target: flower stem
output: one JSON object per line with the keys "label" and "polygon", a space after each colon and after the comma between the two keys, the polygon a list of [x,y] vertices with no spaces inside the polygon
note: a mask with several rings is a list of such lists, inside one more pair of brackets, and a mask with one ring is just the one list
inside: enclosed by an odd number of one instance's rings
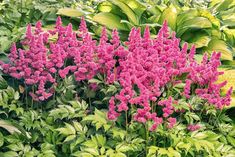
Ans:
{"label": "flower stem", "polygon": [[148,153],[148,148],[147,150],[148,146],[149,136],[148,124],[146,122],[145,127],[146,135],[145,139],[146,137],[145,141],[146,140],[145,147],[146,157]]}

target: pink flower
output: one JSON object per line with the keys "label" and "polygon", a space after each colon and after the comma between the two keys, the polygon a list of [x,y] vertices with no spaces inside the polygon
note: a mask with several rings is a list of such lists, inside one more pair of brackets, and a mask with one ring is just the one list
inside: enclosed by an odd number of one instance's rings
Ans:
{"label": "pink flower", "polygon": [[168,121],[169,122],[167,127],[171,129],[172,128],[173,128],[176,123],[176,118],[173,118],[171,117],[167,119]]}
{"label": "pink flower", "polygon": [[192,132],[200,129],[202,127],[200,125],[196,124],[192,124],[188,125],[187,129]]}

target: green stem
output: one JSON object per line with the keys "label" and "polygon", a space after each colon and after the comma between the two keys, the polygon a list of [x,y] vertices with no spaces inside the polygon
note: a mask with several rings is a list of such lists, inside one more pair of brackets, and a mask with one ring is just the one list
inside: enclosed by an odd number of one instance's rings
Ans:
{"label": "green stem", "polygon": [[26,106],[27,111],[28,109],[28,98],[27,93],[28,95],[27,91],[27,87],[25,83],[24,85],[25,90],[25,94]]}
{"label": "green stem", "polygon": [[[31,102],[31,109],[33,109],[33,107],[34,101],[32,97]],[[34,95],[34,84],[32,87],[32,92]]]}
{"label": "green stem", "polygon": [[148,124],[146,122],[145,126],[146,132],[146,142],[145,147],[146,157],[148,153],[148,148],[147,150],[148,146],[149,136]]}
{"label": "green stem", "polygon": [[128,135],[128,114],[126,110],[125,113],[125,117],[126,123],[125,121],[126,125],[126,132]]}

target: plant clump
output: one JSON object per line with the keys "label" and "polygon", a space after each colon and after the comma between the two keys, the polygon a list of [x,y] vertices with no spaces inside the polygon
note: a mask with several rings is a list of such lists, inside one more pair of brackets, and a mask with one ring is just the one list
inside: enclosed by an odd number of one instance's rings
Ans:
{"label": "plant clump", "polygon": [[[58,17],[55,28],[48,31],[43,31],[41,22],[37,23],[34,30],[28,25],[25,38],[22,42],[23,48],[18,49],[14,43],[9,56],[10,63],[0,63],[4,72],[17,79],[23,80],[25,84],[32,87],[30,94],[35,101],[44,101],[49,99],[55,93],[54,89],[62,78],[63,79],[69,75],[73,75],[78,82],[91,80],[99,74],[105,76],[105,84],[111,85],[116,83],[120,83],[120,89],[109,99],[109,109],[107,117],[111,120],[115,120],[119,117],[121,113],[126,112],[132,108],[136,109],[134,114],[132,115],[134,120],[142,123],[151,122],[150,130],[153,131],[163,122],[167,122],[169,128],[173,128],[176,122],[174,115],[177,110],[176,106],[181,99],[189,99],[193,96],[197,96],[204,101],[205,106],[206,104],[214,105],[218,110],[229,105],[231,100],[232,88],[228,90],[225,96],[221,95],[220,90],[227,82],[223,82],[217,85],[216,81],[222,73],[217,70],[220,65],[220,53],[213,52],[210,58],[205,54],[202,61],[199,63],[194,59],[195,47],[192,46],[189,53],[187,44],[184,44],[182,50],[180,47],[180,39],[176,38],[175,33],[170,34],[168,30],[167,22],[164,23],[155,39],[150,39],[150,31],[147,26],[142,37],[140,29],[136,28],[132,28],[128,40],[123,44],[120,42],[118,33],[116,29],[113,30],[111,40],[108,39],[107,30],[103,28],[99,42],[93,40],[87,29],[83,18],[78,33],[73,31],[72,24],[63,27],[60,17]],[[172,88],[180,84],[184,84],[184,90],[177,95],[172,95]],[[189,126],[188,129],[192,131],[198,129],[198,126]],[[57,36],[55,42],[49,39],[53,36]]]}

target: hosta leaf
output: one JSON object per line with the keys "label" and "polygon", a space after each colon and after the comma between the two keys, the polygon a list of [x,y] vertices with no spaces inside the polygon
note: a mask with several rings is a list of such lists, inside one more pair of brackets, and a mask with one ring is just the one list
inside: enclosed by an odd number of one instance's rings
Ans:
{"label": "hosta leaf", "polygon": [[212,27],[212,23],[206,18],[202,17],[195,17],[195,18],[187,20],[183,23],[181,24],[183,25],[179,25],[179,27],[177,29],[177,36],[181,36],[186,30],[191,29],[201,29],[210,28]]}
{"label": "hosta leaf", "polygon": [[22,133],[22,130],[16,126],[14,125],[17,125],[12,123],[12,122],[4,120],[0,120],[0,127],[6,129],[9,133],[13,134],[14,132],[21,133]]}
{"label": "hosta leaf", "polygon": [[105,12],[100,13],[96,14],[93,18],[93,22],[94,21],[100,24],[105,26],[110,29],[112,29],[116,28],[120,30],[129,30],[127,26],[123,23],[119,22],[121,21],[121,18],[118,16],[111,13]]}
{"label": "hosta leaf", "polygon": [[225,42],[225,41],[217,39],[212,39],[209,43],[207,48],[205,48],[205,52],[206,51],[209,53],[214,52],[212,51],[221,52],[221,59],[224,60],[233,60],[233,50],[229,47],[228,46]]}
{"label": "hosta leaf", "polygon": [[192,134],[192,138],[193,137],[197,139],[205,139],[208,135],[204,132],[199,132],[195,134]]}
{"label": "hosta leaf", "polygon": [[112,6],[113,8],[112,4],[112,3],[105,1],[101,3],[100,2],[97,8],[100,12],[109,12],[113,9]]}
{"label": "hosta leaf", "polygon": [[139,20],[136,14],[135,13],[129,6],[122,2],[117,0],[108,0],[111,2],[116,5],[121,9],[124,14],[126,14],[126,15],[132,24],[133,23],[134,25],[138,25],[139,24]]}
{"label": "hosta leaf", "polygon": [[123,2],[127,4],[135,13],[138,17],[141,17],[142,13],[146,10],[146,6],[141,3],[137,0],[120,0]]}
{"label": "hosta leaf", "polygon": [[221,3],[216,7],[216,11],[219,12],[227,9],[228,7],[234,0],[223,0],[222,3]]}
{"label": "hosta leaf", "polygon": [[2,133],[0,131],[0,148],[4,143],[4,137]]}
{"label": "hosta leaf", "polygon": [[183,23],[188,20],[195,18],[197,16],[198,16],[199,13],[198,13],[197,9],[191,9],[182,13],[178,14],[177,19],[177,31],[179,27],[180,28]]}
{"label": "hosta leaf", "polygon": [[77,9],[67,8],[61,8],[63,9],[59,9],[57,13],[57,14],[65,16],[74,17],[79,17],[85,14],[81,11]]}
{"label": "hosta leaf", "polygon": [[176,26],[177,13],[177,9],[173,6],[175,5],[171,5],[165,9],[162,14],[160,18],[160,22],[161,24],[165,21],[163,20],[167,20],[168,26],[173,30],[175,30]]}
{"label": "hosta leaf", "polygon": [[208,34],[202,33],[196,33],[195,31],[195,34],[190,40],[186,41],[193,44],[197,47],[195,48],[200,48],[206,46],[207,46],[211,39],[210,36],[206,35]]}

